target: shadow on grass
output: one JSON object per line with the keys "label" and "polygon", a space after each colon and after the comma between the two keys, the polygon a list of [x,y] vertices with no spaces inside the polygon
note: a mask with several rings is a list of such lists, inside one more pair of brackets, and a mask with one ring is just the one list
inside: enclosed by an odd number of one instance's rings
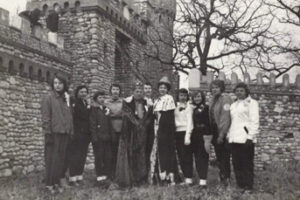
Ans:
{"label": "shadow on grass", "polygon": [[171,199],[169,200],[177,199],[181,200],[196,199],[219,200],[286,200],[300,199],[300,167],[299,162],[291,162],[289,163],[275,163],[271,165],[264,171],[256,172],[254,191],[251,193],[243,193],[236,187],[233,176],[231,186],[225,188],[220,186],[218,180],[218,170],[214,167],[210,167],[208,177],[208,189],[201,189],[198,185],[190,186],[192,187],[178,185],[174,186],[168,186],[144,185],[137,187],[114,190],[108,190],[95,186],[95,179],[93,171],[87,171],[85,174],[85,179],[82,185],[68,189],[61,194],[53,195],[49,195],[44,189],[44,185],[41,180],[43,179],[43,173],[37,173],[24,176],[5,178],[0,179],[0,200],[87,200],[104,200],[111,199],[134,200]]}

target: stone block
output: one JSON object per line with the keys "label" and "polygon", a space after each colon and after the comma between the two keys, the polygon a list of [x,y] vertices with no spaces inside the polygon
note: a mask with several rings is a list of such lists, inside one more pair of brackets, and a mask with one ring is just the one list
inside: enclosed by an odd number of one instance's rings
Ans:
{"label": "stone block", "polygon": [[8,177],[12,175],[12,170],[10,169],[5,169],[1,171],[0,174],[5,177]]}

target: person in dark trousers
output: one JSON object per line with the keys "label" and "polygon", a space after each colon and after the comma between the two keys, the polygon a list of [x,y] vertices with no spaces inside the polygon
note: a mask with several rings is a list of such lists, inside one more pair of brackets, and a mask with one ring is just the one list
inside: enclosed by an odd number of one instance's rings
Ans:
{"label": "person in dark trousers", "polygon": [[89,124],[90,106],[90,100],[88,97],[89,92],[87,87],[85,85],[81,85],[76,88],[74,96],[75,98],[72,104],[73,112],[74,132],[74,136],[69,145],[68,150],[68,157],[69,179],[69,185],[78,185],[83,179],[83,173],[88,151],[89,144],[91,143],[91,137]]}
{"label": "person in dark trousers", "polygon": [[110,91],[111,97],[105,101],[105,105],[109,108],[112,126],[112,134],[111,132],[112,138],[112,158],[111,173],[113,177],[115,174],[118,150],[119,142],[119,138],[121,133],[122,123],[122,105],[123,99],[120,97],[121,93],[121,87],[119,84],[113,83],[110,88]]}
{"label": "person in dark trousers", "polygon": [[253,190],[254,164],[254,158],[255,144],[257,141],[257,135],[259,131],[259,106],[257,101],[251,98],[250,93],[248,86],[244,83],[238,83],[234,90],[237,100],[232,104],[230,108],[231,120],[231,125],[227,137],[231,147],[232,154],[232,158],[233,166],[237,184],[239,187],[245,190]]}
{"label": "person in dark trousers", "polygon": [[[150,166],[150,157],[153,145],[154,139],[154,117],[152,117],[151,122],[148,123],[147,130],[146,151],[146,163],[147,169],[149,172]],[[151,83],[147,82],[148,83],[145,83],[143,87],[144,93],[144,99],[146,100],[148,109],[153,109],[152,89],[152,87]]]}
{"label": "person in dark trousers", "polygon": [[93,148],[95,159],[95,168],[97,179],[97,183],[101,184],[106,183],[108,179],[112,178],[111,169],[112,165],[111,161],[112,157],[112,146],[111,127],[110,110],[104,105],[105,95],[105,91],[99,91],[94,94],[93,99],[96,105],[92,107],[90,117],[90,128],[92,136]]}
{"label": "person in dark trousers", "polygon": [[58,192],[62,192],[64,188],[65,178],[64,170],[66,165],[66,161],[67,147],[69,139],[73,134],[73,125],[72,110],[70,104],[70,100],[69,96],[67,92],[68,88],[66,80],[58,75],[56,75],[53,79],[51,84],[52,90],[48,95],[43,98],[41,109],[42,119],[42,124],[43,130],[45,134],[45,160],[46,176],[45,180],[46,184],[46,188],[52,193]]}
{"label": "person in dark trousers", "polygon": [[168,78],[169,77],[164,76],[158,83],[158,90],[160,95],[158,99],[154,103],[153,110],[155,117],[154,128],[155,132],[155,136],[152,150],[151,155],[151,159],[150,174],[149,178],[150,183],[157,182],[168,183],[171,185],[175,185],[175,176],[177,173],[176,144],[175,146],[175,124],[174,111],[176,107],[174,100],[172,96],[168,94],[171,88],[171,83]]}
{"label": "person in dark trousers", "polygon": [[176,148],[179,161],[182,171],[183,169],[184,177],[184,183],[182,184],[188,184],[188,185],[193,183],[192,176],[188,176],[188,175],[186,171],[186,151],[188,147],[184,145],[184,140],[186,133],[186,131],[191,129],[193,128],[188,126],[193,126],[192,115],[191,111],[192,112],[190,104],[188,101],[189,97],[188,91],[184,88],[180,88],[177,95],[177,100],[178,100],[176,108],[174,112],[175,118],[175,123],[176,131],[175,135],[176,141]]}
{"label": "person in dark trousers", "polygon": [[232,102],[231,98],[223,93],[225,90],[225,85],[224,81],[220,80],[215,80],[210,84],[210,89],[212,94],[212,98],[209,109],[210,110],[209,115],[213,137],[212,143],[214,146],[217,162],[220,172],[220,178],[222,185],[227,186],[230,182],[230,150],[226,141],[226,136],[230,126],[231,121],[230,114],[230,106]]}
{"label": "person in dark trousers", "polygon": [[[196,169],[199,177],[199,184],[202,188],[207,186],[207,179],[209,156],[210,148],[212,137],[210,128],[209,115],[209,109],[205,101],[205,94],[201,91],[193,91],[191,94],[192,103],[191,108],[192,109],[191,113],[192,117],[187,118],[192,120],[192,125],[193,126],[189,125],[185,135],[184,143],[188,146],[185,147],[184,162],[184,166],[183,170],[186,177],[192,178],[193,174],[193,162],[195,158]],[[187,123],[190,124],[190,122]]]}

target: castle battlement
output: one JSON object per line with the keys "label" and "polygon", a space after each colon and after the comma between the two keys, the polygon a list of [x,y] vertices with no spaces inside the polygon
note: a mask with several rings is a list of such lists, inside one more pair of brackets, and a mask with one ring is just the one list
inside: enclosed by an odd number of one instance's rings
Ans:
{"label": "castle battlement", "polygon": [[[237,74],[234,72],[231,74],[230,79],[226,77],[224,72],[220,72],[217,79],[225,81],[226,85],[226,92],[231,92],[235,85],[240,82],[244,82],[249,85],[250,88],[253,93],[257,93],[285,95],[295,95],[300,96],[300,74],[297,74],[296,78],[294,83],[291,84],[289,74],[284,74],[282,77],[282,82],[278,82],[276,79],[275,74],[271,73],[267,79],[262,73],[258,72],[253,80],[249,73],[244,73],[244,80],[239,79]],[[208,71],[206,76],[203,76],[201,72],[197,69],[192,69],[189,74],[189,88],[192,90],[199,89],[208,90],[211,82],[216,78],[213,72]]]}
{"label": "castle battlement", "polygon": [[[24,22],[22,27],[18,27],[10,25],[9,18],[9,12],[3,9],[0,9],[0,16],[5,16],[0,19],[0,72],[9,74],[10,75],[18,75],[21,77],[42,82],[50,82],[51,78],[57,73],[59,73],[66,77],[71,77],[71,71],[73,64],[71,60],[71,54],[58,45],[50,42],[48,42],[48,35],[46,31],[40,27],[39,34],[35,28],[34,32],[28,31],[30,28],[30,23],[26,24],[29,27],[25,27]],[[21,18],[22,20],[27,21],[26,19]]]}
{"label": "castle battlement", "polygon": [[27,3],[27,10],[32,10],[36,8],[42,10],[44,15],[48,12],[54,9],[55,6],[60,6],[62,13],[75,13],[79,10],[84,11],[88,11],[95,10],[100,13],[104,15],[108,18],[121,29],[121,31],[125,32],[132,37],[143,43],[146,41],[144,33],[144,29],[147,25],[147,19],[143,18],[138,12],[138,11],[133,5],[131,1],[118,1],[96,0],[70,0],[66,1],[52,0],[36,0]]}

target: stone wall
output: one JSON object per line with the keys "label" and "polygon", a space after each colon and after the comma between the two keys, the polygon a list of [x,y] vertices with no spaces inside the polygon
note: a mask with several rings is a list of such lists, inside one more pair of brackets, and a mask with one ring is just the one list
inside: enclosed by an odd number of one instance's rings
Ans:
{"label": "stone wall", "polygon": [[[174,8],[167,9],[167,4],[161,9],[160,4],[150,5],[148,1],[144,6],[145,10],[140,10],[138,5],[133,5],[134,0],[109,1],[105,0],[69,0],[65,1],[57,0],[33,0],[27,4],[27,9],[31,11],[37,8],[43,11],[40,21],[43,27],[37,26],[31,27],[29,21],[22,18],[14,27],[10,26],[7,18],[0,20],[0,119],[5,119],[1,122],[0,137],[0,176],[7,176],[19,172],[26,173],[43,168],[43,138],[41,126],[40,104],[41,98],[49,89],[48,83],[57,72],[67,77],[72,84],[72,89],[79,85],[84,84],[88,86],[92,94],[97,90],[108,90],[112,82],[120,83],[123,88],[123,97],[131,94],[131,87],[136,80],[148,81],[155,85],[163,75],[168,75],[170,79],[176,81],[177,77],[173,78],[171,65],[162,66],[159,62],[145,56],[144,51],[152,47],[147,40],[147,34],[153,33],[149,27],[149,21],[152,21],[154,26],[160,26],[159,31],[163,30],[163,24],[158,22],[161,15],[168,18],[171,26],[174,13]],[[53,39],[46,28],[45,19],[55,6],[61,6],[58,36]],[[159,44],[167,60],[172,57],[172,49],[162,44]],[[88,167],[93,168],[92,156],[88,156]],[[0,14],[9,15],[4,10],[0,10]]]}
{"label": "stone wall", "polygon": [[[282,162],[294,160],[300,161],[300,74],[298,74],[295,83],[289,83],[289,74],[284,75],[281,83],[276,83],[275,76],[271,75],[270,81],[263,80],[262,74],[258,73],[255,82],[252,82],[249,74],[245,74],[245,81],[249,86],[251,92],[251,96],[258,101],[260,109],[260,129],[256,146],[255,157],[255,165],[256,169],[264,169],[274,161],[282,161]],[[209,89],[209,85],[214,78],[213,74],[209,72],[206,77],[202,77],[201,73],[197,70],[192,70],[190,73],[190,89],[193,90],[200,86],[200,89],[206,92],[207,96],[207,102],[209,102],[211,98],[211,94]],[[220,73],[219,79],[224,80],[226,84],[226,93],[231,96],[233,100],[236,98],[233,92],[234,86],[240,81],[235,73],[233,73],[230,80],[225,77],[224,73]]]}
{"label": "stone wall", "polygon": [[[123,96],[129,95],[131,91],[131,87],[134,82],[139,79],[145,82],[149,80],[154,86],[163,75],[167,75],[173,81],[172,66],[166,65],[162,65],[158,62],[145,56],[144,52],[148,50],[151,46],[147,36],[152,34],[149,24],[154,27],[159,26],[159,30],[165,38],[172,36],[167,36],[163,30],[164,24],[158,22],[159,16],[169,20],[169,25],[173,27],[174,5],[173,1],[171,8],[167,9],[168,5],[158,4],[157,2],[153,5],[150,4],[152,1],[135,4],[137,1],[120,0],[116,1],[96,0],[87,1],[87,0],[78,1],[74,0],[65,1],[55,0],[34,0],[29,3],[27,7],[30,11],[36,8],[42,9],[45,16],[52,11],[55,6],[59,6],[63,9],[60,15],[59,30],[59,35],[64,38],[64,47],[72,53],[72,59],[75,63],[72,76],[74,87],[81,84],[88,85],[92,93],[99,89],[107,91],[112,82],[120,83],[123,88]],[[172,49],[161,43],[163,55],[168,61],[172,58]],[[145,10],[139,9],[142,3]],[[41,23],[46,23],[43,18]]]}
{"label": "stone wall", "polygon": [[27,34],[16,28],[4,23],[0,23],[0,177],[20,173],[25,174],[37,170],[42,170],[44,161],[43,156],[43,135],[41,125],[40,103],[44,94],[48,92],[50,88],[48,84],[55,74],[60,74],[67,78],[71,78],[72,64],[69,53],[48,42]]}

